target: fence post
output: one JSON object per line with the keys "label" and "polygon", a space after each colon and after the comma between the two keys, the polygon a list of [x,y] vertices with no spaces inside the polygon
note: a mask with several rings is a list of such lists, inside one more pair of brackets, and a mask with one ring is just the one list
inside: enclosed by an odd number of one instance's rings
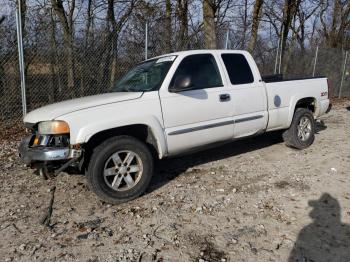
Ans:
{"label": "fence post", "polygon": [[227,30],[226,36],[225,49],[228,49],[229,33],[229,27]]}
{"label": "fence post", "polygon": [[280,48],[279,61],[279,65],[278,72],[280,75],[281,71],[282,57],[283,49],[283,34],[284,36],[283,31],[283,26],[281,30],[282,30],[281,37]]}
{"label": "fence post", "polygon": [[26,98],[25,77],[24,55],[23,48],[23,38],[22,31],[21,10],[21,0],[18,0],[17,4],[16,13],[16,21],[17,33],[18,53],[19,62],[20,78],[21,91],[22,105],[22,111],[23,117],[26,115],[27,111]]}
{"label": "fence post", "polygon": [[148,58],[148,22],[146,22],[145,27],[145,60],[149,59]]}
{"label": "fence post", "polygon": [[276,74],[278,61],[279,53],[280,40],[279,39],[278,43],[276,55],[275,64],[274,70],[274,74]]}
{"label": "fence post", "polygon": [[313,71],[312,77],[313,76],[314,78],[316,66],[317,62],[318,54],[318,46],[317,44],[315,56],[314,62]]}
{"label": "fence post", "polygon": [[344,62],[342,75],[341,82],[339,90],[339,93],[338,98],[341,98],[341,95],[343,83],[345,74],[346,66],[348,55],[348,51],[346,51],[345,54],[345,58]]}

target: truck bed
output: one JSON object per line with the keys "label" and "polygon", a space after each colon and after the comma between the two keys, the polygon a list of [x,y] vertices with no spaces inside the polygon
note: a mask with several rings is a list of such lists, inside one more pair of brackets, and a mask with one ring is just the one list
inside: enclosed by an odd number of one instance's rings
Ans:
{"label": "truck bed", "polygon": [[328,94],[328,89],[327,78],[323,77],[300,78],[280,80],[270,78],[269,81],[265,83],[268,103],[269,119],[267,130],[271,130],[288,128],[292,119],[296,103],[301,99],[314,99],[315,107],[316,109],[314,115],[316,118],[325,113],[329,105]]}

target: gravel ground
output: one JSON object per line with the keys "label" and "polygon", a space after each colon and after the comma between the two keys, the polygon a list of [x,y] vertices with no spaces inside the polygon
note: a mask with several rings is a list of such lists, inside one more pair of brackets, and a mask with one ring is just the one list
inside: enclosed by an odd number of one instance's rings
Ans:
{"label": "gravel ground", "polygon": [[[232,143],[213,149],[179,158],[160,161],[150,189],[145,195],[129,203],[113,206],[101,202],[88,190],[84,176],[63,174],[51,180],[43,180],[18,162],[17,153],[18,136],[3,137],[1,141],[0,162],[0,261],[223,261],[294,261],[297,257],[304,261],[350,261],[350,229],[346,223],[350,223],[350,138],[350,101],[344,101],[323,118],[324,124],[319,123],[315,143],[308,149],[300,151],[285,147],[278,133],[269,134]],[[53,197],[52,219],[46,221],[46,226],[41,224]]]}

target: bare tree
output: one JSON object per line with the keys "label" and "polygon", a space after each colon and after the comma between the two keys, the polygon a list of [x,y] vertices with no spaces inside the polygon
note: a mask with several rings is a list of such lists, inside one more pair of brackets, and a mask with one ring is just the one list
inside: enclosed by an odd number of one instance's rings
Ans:
{"label": "bare tree", "polygon": [[88,47],[88,46],[91,34],[91,29],[93,18],[93,13],[92,4],[93,0],[88,0],[87,3],[86,19],[85,32],[85,51]]}
{"label": "bare tree", "polygon": [[180,38],[179,49],[182,50],[187,49],[188,45],[188,4],[189,6],[188,0],[177,0],[177,12],[176,12],[179,19],[180,26],[179,33],[179,40]]}
{"label": "bare tree", "polygon": [[[107,42],[109,43],[106,54],[107,54],[106,60],[104,61],[105,67],[104,73],[107,74],[108,72],[108,67],[110,64],[110,81],[109,85],[111,89],[115,83],[116,70],[117,62],[117,58],[118,40],[119,34],[125,24],[130,16],[138,0],[130,0],[126,9],[124,13],[120,16],[118,20],[116,19],[115,14],[115,0],[108,0],[108,5],[106,21],[107,19]],[[108,62],[112,56],[112,63]]]}
{"label": "bare tree", "polygon": [[[346,38],[347,40],[346,33],[350,28],[350,1],[333,0],[333,5],[330,11],[330,4],[328,0],[323,4],[323,7],[320,16],[324,36],[325,36],[327,44],[331,47],[335,48],[343,45],[344,43],[350,46],[350,44],[345,42]],[[327,22],[327,16],[331,16],[331,22],[329,25]]]}
{"label": "bare tree", "polygon": [[168,53],[172,51],[172,12],[171,0],[166,0],[165,5],[166,6],[165,11],[165,38],[166,48],[165,48]]}
{"label": "bare tree", "polygon": [[[94,46],[94,41],[90,38],[93,38],[93,34],[92,29],[94,18],[94,13],[93,6],[94,0],[87,0],[86,17],[84,33],[85,33],[84,46],[84,57],[88,57],[91,53],[92,46]],[[90,61],[85,60],[87,61],[86,62],[80,65],[80,71],[79,69],[80,77],[80,95],[83,96],[85,95],[85,91],[89,86],[89,78],[88,78],[91,65]]]}
{"label": "bare tree", "polygon": [[301,49],[301,50],[303,54],[305,50],[306,30],[306,23],[311,17],[315,15],[316,11],[320,8],[321,4],[321,2],[314,2],[316,3],[308,2],[304,2],[304,5],[300,5],[300,6],[297,11],[294,23],[292,23],[291,28],[299,45]]}
{"label": "bare tree", "polygon": [[[50,54],[50,63],[51,79],[53,88],[52,89],[52,93],[49,97],[56,101],[56,97],[57,93],[61,94],[62,90],[61,83],[59,62],[58,57],[57,50],[58,50],[57,46],[56,33],[57,35],[56,28],[56,22],[53,16],[52,10],[51,7],[49,11],[50,13]],[[54,87],[56,86],[57,88]]]}
{"label": "bare tree", "polygon": [[203,16],[204,36],[204,42],[205,48],[210,49],[214,49],[217,47],[216,38],[215,14],[216,9],[215,8],[214,1],[212,0],[203,0]]}
{"label": "bare tree", "polygon": [[283,12],[282,29],[281,27],[282,35],[282,39],[281,43],[282,47],[282,57],[283,57],[285,49],[286,49],[286,45],[290,29],[291,29],[292,22],[298,10],[300,3],[301,0],[285,0],[284,6],[283,8]]}
{"label": "bare tree", "polygon": [[254,6],[252,17],[252,18],[251,37],[249,42],[248,49],[249,52],[253,52],[255,48],[257,39],[259,26],[262,10],[262,8],[264,0],[256,0]]}
{"label": "bare tree", "polygon": [[75,9],[75,4],[76,4],[75,0],[71,0],[70,5],[67,11],[64,8],[62,0],[50,0],[55,13],[59,20],[63,30],[64,48],[65,48],[67,68],[67,85],[71,96],[74,96],[74,88],[75,84],[74,73],[75,69],[74,68],[74,64],[73,41],[73,17]]}
{"label": "bare tree", "polygon": [[241,24],[242,29],[241,32],[240,49],[244,49],[246,45],[246,41],[248,26],[249,26],[248,15],[248,0],[243,0],[243,8],[242,12],[244,12],[241,14],[242,20],[242,26]]}

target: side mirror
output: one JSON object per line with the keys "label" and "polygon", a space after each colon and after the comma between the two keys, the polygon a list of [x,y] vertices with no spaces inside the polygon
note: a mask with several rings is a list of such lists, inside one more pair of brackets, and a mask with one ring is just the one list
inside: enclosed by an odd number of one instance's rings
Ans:
{"label": "side mirror", "polygon": [[170,89],[169,91],[172,92],[179,92],[189,90],[193,87],[191,77],[188,75],[181,75],[177,76],[174,82],[174,84]]}

